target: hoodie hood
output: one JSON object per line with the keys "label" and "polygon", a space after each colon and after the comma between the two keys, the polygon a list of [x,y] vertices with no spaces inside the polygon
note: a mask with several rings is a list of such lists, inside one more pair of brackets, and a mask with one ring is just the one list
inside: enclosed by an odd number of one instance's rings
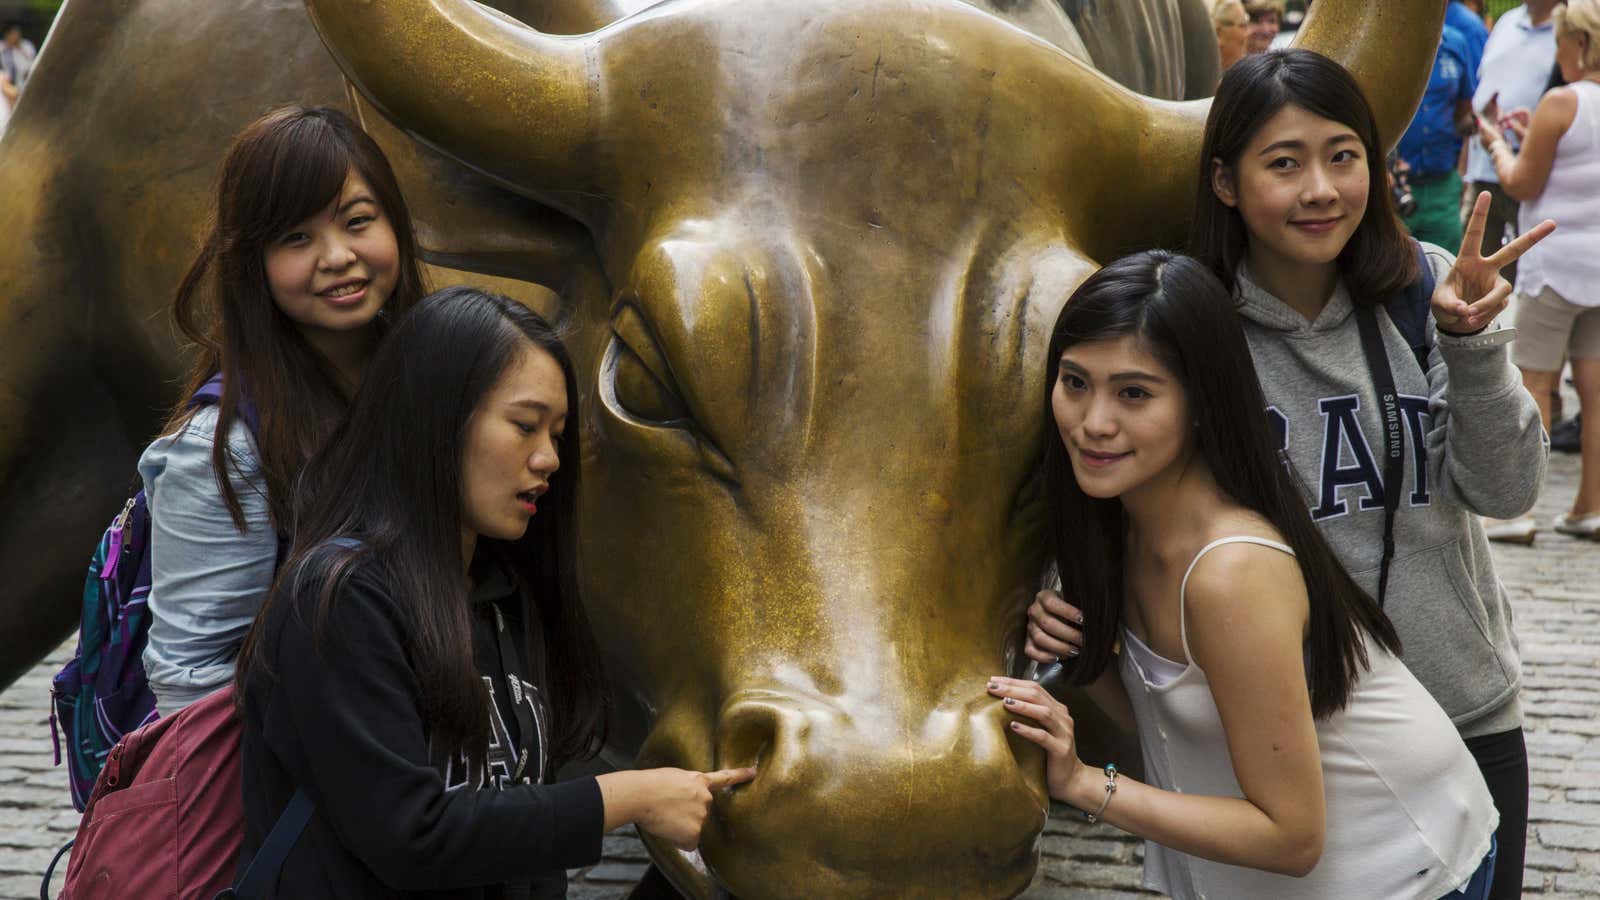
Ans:
{"label": "hoodie hood", "polygon": [[1237,269],[1235,280],[1235,299],[1240,315],[1247,320],[1273,331],[1301,335],[1334,331],[1342,327],[1353,313],[1353,301],[1342,279],[1337,282],[1333,293],[1315,320],[1310,322],[1300,313],[1260,286],[1254,279],[1246,262]]}

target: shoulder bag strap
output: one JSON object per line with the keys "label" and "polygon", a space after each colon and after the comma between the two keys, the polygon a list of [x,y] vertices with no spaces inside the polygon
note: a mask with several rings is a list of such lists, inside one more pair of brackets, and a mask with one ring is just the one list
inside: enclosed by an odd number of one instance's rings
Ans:
{"label": "shoulder bag strap", "polygon": [[513,783],[521,781],[525,776],[535,783],[543,780],[543,772],[528,776],[526,771],[530,760],[529,744],[539,740],[538,731],[524,698],[524,688],[518,663],[518,655],[497,602],[490,601],[497,638],[501,664],[519,730],[516,764],[513,774]]}
{"label": "shoulder bag strap", "polygon": [[1403,482],[1404,428],[1393,375],[1377,319],[1375,307],[1369,304],[1356,305],[1355,312],[1363,351],[1366,358],[1381,411],[1384,440],[1383,445],[1384,454],[1382,479],[1384,511],[1383,552],[1380,567],[1377,598],[1381,609],[1385,604],[1387,582],[1395,548],[1393,530]]}
{"label": "shoulder bag strap", "polygon": [[265,895],[309,820],[315,806],[302,788],[297,790],[267,836],[236,885],[219,893],[214,900],[227,900],[232,897],[241,900],[254,900]]}

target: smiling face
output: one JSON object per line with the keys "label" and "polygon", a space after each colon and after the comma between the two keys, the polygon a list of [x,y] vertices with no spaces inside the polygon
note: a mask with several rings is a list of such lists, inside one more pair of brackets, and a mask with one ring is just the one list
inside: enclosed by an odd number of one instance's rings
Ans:
{"label": "smiling face", "polygon": [[566,379],[558,362],[548,353],[526,342],[513,363],[484,397],[468,421],[460,476],[463,532],[507,542],[522,537],[553,474],[558,470],[560,441],[566,427],[568,411]]}
{"label": "smiling face", "polygon": [[1368,152],[1353,128],[1289,104],[1278,111],[1256,131],[1231,169],[1219,160],[1213,162],[1213,189],[1223,203],[1238,210],[1249,233],[1249,260],[1256,270],[1282,272],[1332,266],[1366,214],[1370,187]]}
{"label": "smiling face", "polygon": [[1270,49],[1272,40],[1277,36],[1281,28],[1281,19],[1276,11],[1259,12],[1250,17],[1246,45],[1247,53],[1261,53]]}
{"label": "smiling face", "polygon": [[347,177],[338,197],[322,210],[270,242],[263,252],[269,290],[276,305],[314,345],[325,347],[328,340],[357,333],[370,324],[387,301],[398,280],[400,253],[396,236],[373,191],[354,170]]}
{"label": "smiling face", "polygon": [[1117,497],[1148,484],[1180,466],[1192,452],[1194,441],[1185,389],[1176,376],[1132,335],[1068,346],[1060,358],[1059,375],[1051,395],[1053,415],[1079,487],[1088,495],[1100,499]]}

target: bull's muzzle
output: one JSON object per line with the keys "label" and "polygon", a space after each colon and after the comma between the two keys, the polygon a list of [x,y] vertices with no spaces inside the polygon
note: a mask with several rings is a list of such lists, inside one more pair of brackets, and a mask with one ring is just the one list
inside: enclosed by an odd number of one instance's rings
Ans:
{"label": "bull's muzzle", "polygon": [[789,691],[741,690],[722,706],[714,738],[719,767],[755,765],[759,773],[755,781],[722,799],[703,839],[704,856],[715,873],[735,894],[769,897],[1011,896],[1027,887],[1036,863],[1037,841],[1047,810],[1036,751],[1008,734],[1004,709],[982,692],[983,678],[972,680],[970,696],[930,709],[903,703],[846,701]]}

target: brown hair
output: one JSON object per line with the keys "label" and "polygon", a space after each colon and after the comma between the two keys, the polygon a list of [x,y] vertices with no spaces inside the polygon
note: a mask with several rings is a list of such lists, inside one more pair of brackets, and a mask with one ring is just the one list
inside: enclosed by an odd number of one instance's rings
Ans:
{"label": "brown hair", "polygon": [[1352,128],[1362,142],[1367,159],[1370,186],[1366,208],[1357,228],[1337,258],[1338,270],[1355,303],[1378,304],[1413,283],[1421,275],[1413,245],[1402,227],[1386,184],[1385,156],[1375,116],[1353,76],[1339,63],[1306,49],[1286,49],[1247,56],[1224,73],[1208,117],[1203,140],[1194,216],[1191,223],[1189,252],[1206,264],[1230,291],[1248,249],[1248,230],[1238,210],[1223,203],[1213,189],[1212,172],[1215,160],[1236,173],[1238,159],[1258,129],[1282,108],[1293,105]]}
{"label": "brown hair", "polygon": [[382,332],[426,293],[412,222],[393,171],[378,145],[352,120],[337,109],[288,107],[268,113],[239,132],[223,161],[214,220],[173,301],[172,315],[179,330],[201,350],[162,433],[183,427],[193,413],[187,400],[212,376],[221,373],[223,381],[212,459],[219,489],[237,527],[246,528],[237,494],[225,470],[229,433],[239,417],[241,399],[247,395],[261,415],[255,436],[272,520],[281,531],[288,526],[292,478],[342,417],[347,401],[338,388],[331,364],[313,347],[274,302],[267,281],[263,254],[268,243],[335,201],[352,170],[368,184],[395,234],[399,252],[398,282],[374,325]]}
{"label": "brown hair", "polygon": [[1255,22],[1261,17],[1269,14],[1276,15],[1280,21],[1285,17],[1286,7],[1284,0],[1244,0],[1243,5],[1251,22]]}

